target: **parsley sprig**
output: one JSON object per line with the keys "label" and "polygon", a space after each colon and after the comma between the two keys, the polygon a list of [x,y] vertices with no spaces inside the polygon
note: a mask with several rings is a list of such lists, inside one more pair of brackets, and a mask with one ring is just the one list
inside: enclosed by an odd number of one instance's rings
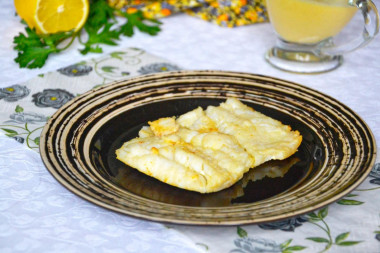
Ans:
{"label": "parsley sprig", "polygon": [[102,53],[101,44],[115,46],[122,35],[129,37],[133,36],[136,27],[139,31],[155,36],[160,30],[160,22],[153,19],[148,19],[144,17],[141,11],[137,11],[133,13],[127,13],[109,6],[106,0],[90,0],[90,8],[88,18],[84,26],[80,31],[74,32],[74,31],[43,35],[37,34],[33,28],[25,27],[25,34],[21,33],[15,37],[13,41],[15,45],[14,49],[18,51],[18,55],[14,60],[18,63],[21,68],[41,68],[45,63],[50,54],[55,53],[59,53],[70,47],[74,40],[78,38],[79,42],[84,46],[79,50],[81,54],[94,53]]}

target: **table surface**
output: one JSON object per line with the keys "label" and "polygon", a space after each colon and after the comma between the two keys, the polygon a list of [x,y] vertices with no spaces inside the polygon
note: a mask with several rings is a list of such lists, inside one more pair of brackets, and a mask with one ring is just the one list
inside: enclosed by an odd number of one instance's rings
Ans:
{"label": "table surface", "polygon": [[[264,55],[268,48],[275,43],[275,35],[268,23],[234,28],[224,28],[184,14],[179,14],[163,19],[162,32],[153,37],[138,32],[131,38],[123,38],[117,47],[104,46],[104,54],[127,47],[137,47],[176,64],[185,69],[204,69],[246,72],[272,76],[299,83],[327,94],[341,101],[363,118],[371,129],[377,141],[380,142],[380,36],[367,46],[345,56],[343,65],[334,71],[316,75],[302,75],[283,72],[272,67],[265,62]],[[58,207],[65,205],[62,199],[55,199],[51,193],[49,201],[58,210],[45,211],[37,206],[38,213],[23,213],[17,206],[21,204],[24,196],[28,195],[27,187],[15,188],[12,203],[7,206],[1,204],[9,195],[9,187],[0,187],[0,252],[52,252],[56,251],[73,252],[84,250],[90,252],[100,250],[104,252],[156,252],[158,244],[162,252],[203,252],[202,247],[196,246],[188,228],[180,229],[168,229],[160,224],[136,219],[127,219],[122,216],[92,205],[68,192],[62,187],[45,171],[38,154],[28,150],[14,141],[0,134],[0,181],[6,171],[17,174],[13,169],[19,168],[19,176],[29,176],[20,173],[27,171],[40,175],[37,182],[29,182],[29,187],[41,186],[41,190],[34,193],[43,196],[44,186],[52,193],[65,194],[67,198],[79,210],[76,214],[80,219],[80,223],[60,227],[67,222],[62,214],[57,221],[54,217],[65,212]],[[26,81],[39,74],[54,70],[80,60],[85,60],[98,56],[93,54],[82,56],[78,51],[79,45],[76,43],[63,54],[51,56],[43,68],[34,70],[20,69],[13,60],[16,56],[12,43],[13,37],[24,29],[15,15],[12,1],[1,1],[0,6],[0,77],[0,88]],[[380,251],[380,241],[374,240],[368,248]],[[380,229],[379,213],[373,227]],[[55,231],[59,238],[47,232],[54,230],[52,225],[61,231]],[[42,216],[45,223],[37,222]],[[70,223],[77,221],[71,217]],[[380,6],[379,0],[374,3]],[[100,233],[99,226],[103,226]],[[27,165],[23,161],[28,160]]]}

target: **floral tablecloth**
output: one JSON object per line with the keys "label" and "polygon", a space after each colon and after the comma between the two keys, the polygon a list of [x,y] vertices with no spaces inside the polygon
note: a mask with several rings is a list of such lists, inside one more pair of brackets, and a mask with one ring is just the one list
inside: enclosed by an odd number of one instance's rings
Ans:
{"label": "floral tablecloth", "polygon": [[144,50],[136,48],[130,48],[123,51],[115,51],[104,57],[87,61],[82,61],[66,67],[60,68],[55,71],[42,74],[22,84],[15,84],[0,89],[0,129],[8,136],[13,138],[21,143],[25,143],[29,148],[38,150],[39,136],[42,128],[50,116],[59,108],[64,104],[73,98],[91,89],[119,79],[131,77],[139,75],[174,70],[179,70],[178,66],[146,53]]}
{"label": "floral tablecloth", "polygon": [[160,224],[136,219],[111,212],[86,202],[63,188],[47,171],[38,155],[39,135],[48,118],[59,108],[69,100],[90,89],[118,79],[144,74],[180,69],[179,67],[136,48],[130,48],[126,50],[114,52],[104,57],[74,64],[49,73],[41,74],[25,83],[12,85],[0,88],[0,228],[0,252],[143,252],[156,252],[155,245],[162,245],[162,252],[193,252],[198,249],[183,235]]}
{"label": "floral tablecloth", "polygon": [[[257,225],[222,227],[167,225],[140,220],[120,215],[85,202],[61,187],[47,172],[38,156],[23,152],[23,148],[38,151],[39,135],[43,126],[51,115],[66,102],[90,89],[121,79],[143,74],[180,70],[179,66],[152,55],[139,48],[130,48],[113,52],[100,58],[79,62],[38,76],[26,82],[0,88],[0,129],[3,134],[15,140],[13,144],[0,138],[0,200],[0,209],[3,222],[0,226],[0,252],[23,251],[27,249],[31,252],[87,251],[99,247],[105,252],[122,252],[126,251],[155,252],[154,243],[158,240],[172,241],[168,252],[196,252],[317,252],[321,251],[342,252],[380,252],[380,163],[376,163],[369,177],[358,189],[330,206],[302,216],[272,223]],[[123,236],[128,236],[128,242],[122,243]],[[13,157],[11,164],[7,163],[9,155]],[[79,237],[84,230],[85,237]],[[24,146],[16,145],[16,141]]]}
{"label": "floral tablecloth", "polygon": [[265,224],[219,228],[207,227],[172,226],[187,235],[198,245],[210,252],[237,252],[241,253],[272,252],[362,252],[375,253],[380,252],[380,226],[379,222],[380,210],[379,194],[380,190],[380,160],[378,156],[377,162],[367,180],[358,188],[341,200],[322,209],[296,218]]}

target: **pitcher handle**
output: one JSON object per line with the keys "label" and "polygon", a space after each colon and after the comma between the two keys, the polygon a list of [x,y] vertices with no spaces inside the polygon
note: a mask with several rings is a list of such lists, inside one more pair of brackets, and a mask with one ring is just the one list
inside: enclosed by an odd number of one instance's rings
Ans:
{"label": "pitcher handle", "polygon": [[356,7],[361,10],[364,20],[364,28],[362,34],[358,37],[354,39],[347,43],[340,45],[333,45],[331,39],[326,41],[319,45],[317,54],[332,55],[340,55],[351,52],[364,46],[368,44],[376,35],[379,31],[379,13],[374,3],[370,0],[349,0],[349,4]]}

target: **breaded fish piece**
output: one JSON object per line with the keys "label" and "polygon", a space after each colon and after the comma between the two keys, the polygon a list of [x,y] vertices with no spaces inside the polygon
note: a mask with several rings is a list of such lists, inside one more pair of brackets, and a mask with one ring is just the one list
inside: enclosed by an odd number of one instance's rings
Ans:
{"label": "breaded fish piece", "polygon": [[204,110],[200,107],[197,108],[178,117],[176,121],[179,125],[183,127],[201,132],[213,132],[218,131],[215,122],[214,122],[205,114]]}
{"label": "breaded fish piece", "polygon": [[273,159],[284,159],[295,153],[302,140],[300,134],[296,131],[291,131],[290,127],[282,124],[278,121],[264,115],[243,104],[238,99],[230,98],[218,107],[209,106],[206,111],[199,107],[178,117],[161,118],[155,121],[149,122],[149,126],[144,126],[140,131],[138,137],[123,144],[121,148],[116,151],[117,159],[138,170],[161,181],[180,188],[203,193],[215,192],[227,188],[240,180],[249,169]]}
{"label": "breaded fish piece", "polygon": [[[117,159],[138,170],[161,181],[180,188],[205,193],[218,191],[229,187],[239,180],[252,166],[254,162],[252,158],[239,144],[236,139],[232,136],[216,132],[203,133],[185,128],[181,127],[177,124],[171,123],[168,117],[163,120],[160,119],[150,123],[150,128],[143,127],[140,132],[139,137],[125,143],[121,148],[116,151]],[[168,126],[173,126],[171,132]],[[163,135],[161,130],[166,133]]]}
{"label": "breaded fish piece", "polygon": [[290,126],[284,125],[279,121],[271,118],[245,105],[235,98],[229,98],[226,102],[222,103],[217,107],[213,106],[209,106],[206,111],[206,115],[215,122],[219,132],[234,136],[245,150],[255,158],[255,167],[267,161],[276,159],[282,160],[287,158],[296,152],[302,141],[302,137],[298,131],[292,131]]}

